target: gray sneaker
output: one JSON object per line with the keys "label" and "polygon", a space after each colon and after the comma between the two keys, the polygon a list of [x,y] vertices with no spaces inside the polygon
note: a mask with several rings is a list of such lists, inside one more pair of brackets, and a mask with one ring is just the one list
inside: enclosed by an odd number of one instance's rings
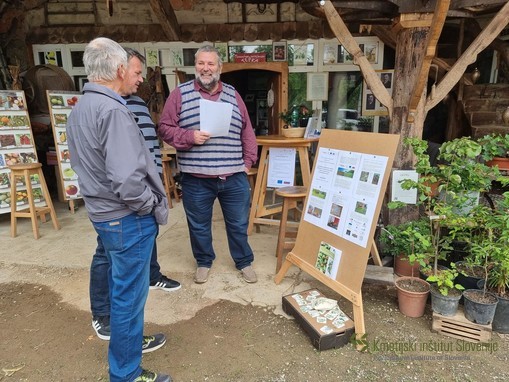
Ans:
{"label": "gray sneaker", "polygon": [[195,279],[195,283],[201,284],[207,282],[208,278],[208,273],[209,275],[210,268],[204,267],[198,267],[196,271]]}
{"label": "gray sneaker", "polygon": [[142,370],[142,373],[133,381],[136,382],[172,382],[172,380],[170,376],[169,375],[159,374],[146,370]]}
{"label": "gray sneaker", "polygon": [[242,269],[241,272],[244,279],[247,283],[256,283],[257,281],[257,276],[252,266],[251,265]]}
{"label": "gray sneaker", "polygon": [[156,350],[160,348],[165,344],[166,340],[166,338],[164,334],[160,333],[153,335],[147,335],[143,336],[142,348],[142,352],[143,354],[151,352]]}

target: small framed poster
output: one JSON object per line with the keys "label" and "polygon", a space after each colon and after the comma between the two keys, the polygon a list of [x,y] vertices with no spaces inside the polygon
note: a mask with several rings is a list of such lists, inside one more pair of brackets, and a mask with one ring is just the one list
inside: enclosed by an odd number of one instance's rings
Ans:
{"label": "small framed poster", "polygon": [[286,42],[274,42],[273,45],[273,61],[286,61],[287,59],[287,46]]}
{"label": "small framed poster", "polygon": [[310,71],[307,75],[307,94],[306,98],[309,102],[314,100],[319,101],[328,100],[328,79],[329,75],[327,72],[319,73],[312,73]]}
{"label": "small framed poster", "polygon": [[226,62],[228,62],[228,44],[225,42],[217,42],[213,44],[215,45],[214,46],[218,51],[218,52],[223,63]]}
{"label": "small framed poster", "polygon": [[145,48],[146,62],[146,66],[149,67],[153,67],[160,66],[160,62],[159,49]]}

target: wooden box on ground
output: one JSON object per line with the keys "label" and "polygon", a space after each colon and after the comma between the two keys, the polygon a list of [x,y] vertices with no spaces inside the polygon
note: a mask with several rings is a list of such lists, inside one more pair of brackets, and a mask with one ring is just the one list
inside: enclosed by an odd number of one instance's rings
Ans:
{"label": "wooden box on ground", "polygon": [[491,325],[484,325],[473,323],[465,318],[462,308],[460,308],[454,316],[443,316],[437,313],[433,313],[432,331],[451,337],[471,342],[486,342],[491,339],[492,331]]}
{"label": "wooden box on ground", "polygon": [[335,312],[327,311],[317,316],[317,310],[313,309],[309,310],[313,299],[324,297],[317,289],[312,289],[290,295],[283,296],[282,305],[284,312],[294,317],[310,338],[313,345],[319,350],[324,350],[341,347],[348,343],[354,331],[354,323],[351,319],[338,309],[341,313],[334,318]]}

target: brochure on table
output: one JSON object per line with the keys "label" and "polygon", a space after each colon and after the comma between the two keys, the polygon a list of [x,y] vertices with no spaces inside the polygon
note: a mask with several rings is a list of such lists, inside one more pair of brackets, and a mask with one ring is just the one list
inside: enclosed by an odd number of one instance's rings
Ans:
{"label": "brochure on table", "polygon": [[[24,179],[17,178],[17,192],[15,196],[11,195],[10,172],[8,165],[12,165],[26,163],[33,163],[38,161],[29,115],[26,106],[26,102],[24,92],[20,90],[0,90],[0,214],[11,212],[11,203],[14,199],[19,209],[23,209],[25,205],[28,208],[28,199],[24,183]],[[35,175],[31,177],[33,197],[37,205],[45,205],[40,187],[38,177]]]}
{"label": "brochure on table", "polygon": [[47,96],[51,118],[51,122],[53,130],[58,167],[60,176],[60,185],[63,197],[69,201],[82,198],[78,183],[78,176],[71,167],[70,162],[70,155],[68,147],[66,127],[67,119],[71,112],[73,107],[79,100],[82,94],[77,92],[57,91],[47,91]]}

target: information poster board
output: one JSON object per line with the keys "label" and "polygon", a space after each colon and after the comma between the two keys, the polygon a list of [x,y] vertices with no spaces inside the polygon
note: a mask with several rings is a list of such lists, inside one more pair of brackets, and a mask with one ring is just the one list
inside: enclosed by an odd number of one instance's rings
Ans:
{"label": "information poster board", "polygon": [[297,266],[353,303],[353,308],[356,333],[361,334],[365,333],[362,303],[361,288],[371,248],[374,243],[374,234],[399,141],[399,135],[381,134],[324,129],[321,135],[313,168],[311,185],[307,197],[294,248],[288,254],[285,261],[275,279],[276,283],[280,282],[291,265]]}
{"label": "information poster board", "polygon": [[[29,115],[26,106],[26,101],[24,92],[19,90],[0,90],[0,214],[11,212],[11,203],[14,202],[18,205],[18,209],[22,209],[29,206],[27,194],[23,184],[24,180],[18,177],[17,191],[17,195],[11,195],[10,190],[10,172],[8,165],[38,162],[33,133],[31,127]],[[41,206],[45,204],[37,175],[31,176],[33,198],[37,206]]]}
{"label": "information poster board", "polygon": [[70,165],[70,155],[67,140],[66,123],[74,105],[78,103],[81,96],[80,92],[58,91],[53,91],[47,90],[47,96],[50,113],[57,159],[60,183],[61,193],[64,199],[70,202],[71,207],[71,212],[74,212],[74,201],[81,198],[77,175]]}

